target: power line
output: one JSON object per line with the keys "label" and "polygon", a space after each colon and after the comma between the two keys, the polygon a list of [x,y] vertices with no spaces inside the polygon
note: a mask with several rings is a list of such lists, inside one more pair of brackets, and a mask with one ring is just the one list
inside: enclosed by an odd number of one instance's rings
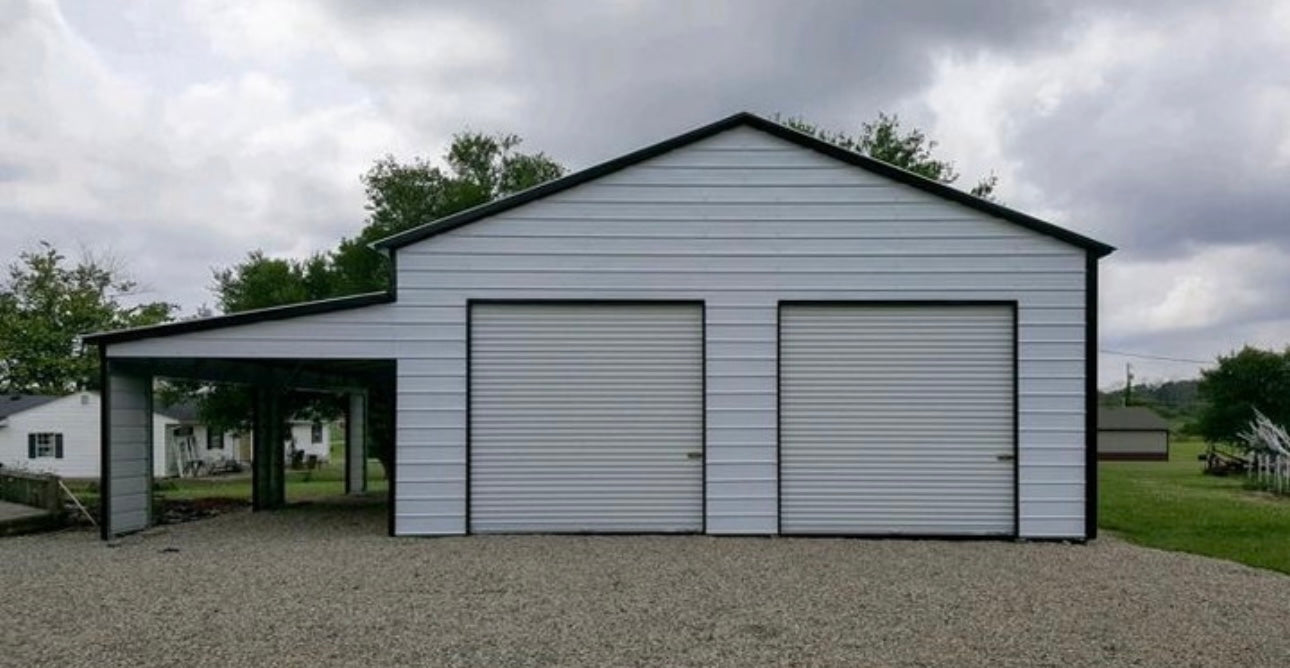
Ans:
{"label": "power line", "polygon": [[1153,360],[1179,362],[1199,364],[1213,364],[1216,360],[1202,360],[1172,357],[1129,352],[1104,349],[1099,349],[1100,353],[1136,358],[1149,359]]}

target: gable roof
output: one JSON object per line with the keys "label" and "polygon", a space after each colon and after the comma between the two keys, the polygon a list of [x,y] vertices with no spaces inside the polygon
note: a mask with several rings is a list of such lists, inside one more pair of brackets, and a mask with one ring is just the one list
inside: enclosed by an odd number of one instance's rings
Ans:
{"label": "gable roof", "polygon": [[1098,430],[1103,431],[1169,431],[1169,423],[1149,408],[1138,406],[1128,407],[1099,407],[1098,416]]}
{"label": "gable roof", "polygon": [[58,399],[58,396],[48,395],[0,395],[0,419],[31,409]]}
{"label": "gable roof", "polygon": [[590,181],[736,127],[747,126],[862,169],[872,172],[1086,250],[1100,258],[1116,250],[1112,246],[1001,205],[817,138],[748,112],[740,112],[713,123],[578,172],[545,183],[504,198],[480,205],[373,242],[372,247],[381,250],[394,250]]}

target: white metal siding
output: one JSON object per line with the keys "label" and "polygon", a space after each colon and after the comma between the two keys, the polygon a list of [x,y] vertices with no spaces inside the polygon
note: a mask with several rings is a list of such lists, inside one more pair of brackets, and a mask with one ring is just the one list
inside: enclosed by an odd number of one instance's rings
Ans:
{"label": "white metal siding", "polygon": [[1011,306],[785,305],[780,312],[781,529],[784,533],[948,535],[1012,534],[1014,530],[1013,341]]}
{"label": "white metal siding", "polygon": [[702,439],[702,307],[698,305],[630,305],[476,304],[471,310],[470,530],[477,532],[534,531],[609,531],[664,532],[701,531],[703,522]]}
{"label": "white metal siding", "polygon": [[400,534],[453,534],[465,531],[465,303],[468,298],[698,299],[707,302],[707,532],[712,533],[773,533],[776,529],[776,307],[779,300],[981,299],[1019,302],[1020,532],[1025,537],[1082,537],[1084,533],[1084,251],[747,128],[732,130],[563,192],[398,250],[399,393],[396,532]]}
{"label": "white metal siding", "polygon": [[150,524],[152,442],[150,412],[152,392],[150,378],[114,373],[109,373],[107,387],[109,416],[112,444],[109,467],[110,475],[107,486],[109,516],[105,520],[108,534],[117,534],[144,529]]}
{"label": "white metal siding", "polygon": [[391,359],[398,355],[398,342],[409,329],[413,340],[423,336],[417,330],[425,325],[415,309],[398,311],[390,304],[381,303],[354,309],[225,327],[217,329],[111,344],[108,348],[108,357],[143,357],[264,359],[268,358],[355,359]]}

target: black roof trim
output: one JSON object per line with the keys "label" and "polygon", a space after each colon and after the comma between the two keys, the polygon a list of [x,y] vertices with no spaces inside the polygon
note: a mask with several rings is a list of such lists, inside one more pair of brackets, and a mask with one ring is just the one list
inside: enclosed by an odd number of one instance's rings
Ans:
{"label": "black roof trim", "polygon": [[736,127],[746,125],[811,150],[1013,223],[1084,249],[1100,257],[1110,254],[1114,247],[1050,223],[883,162],[841,147],[748,112],[740,112],[721,120],[575,173],[545,183],[504,198],[480,205],[373,242],[371,246],[379,250],[394,250],[612,173],[670,151]]}
{"label": "black roof trim", "polygon": [[103,345],[156,337],[160,337],[289,318],[326,313],[357,308],[395,301],[389,292],[375,292],[356,295],[240,312],[207,318],[186,320],[150,326],[93,333],[82,337],[85,344]]}

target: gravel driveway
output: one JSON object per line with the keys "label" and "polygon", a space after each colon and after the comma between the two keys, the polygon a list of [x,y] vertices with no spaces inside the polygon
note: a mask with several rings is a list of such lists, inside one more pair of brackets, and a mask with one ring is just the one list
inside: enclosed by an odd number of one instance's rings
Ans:
{"label": "gravel driveway", "polygon": [[1290,578],[1221,561],[1145,549],[1105,537],[1091,545],[684,537],[578,537],[536,536],[393,539],[384,536],[384,510],[377,505],[307,506],[259,516],[243,512],[130,537],[109,549],[86,530],[0,540],[0,663],[7,665],[579,665],[1007,665],[1290,666]]}

